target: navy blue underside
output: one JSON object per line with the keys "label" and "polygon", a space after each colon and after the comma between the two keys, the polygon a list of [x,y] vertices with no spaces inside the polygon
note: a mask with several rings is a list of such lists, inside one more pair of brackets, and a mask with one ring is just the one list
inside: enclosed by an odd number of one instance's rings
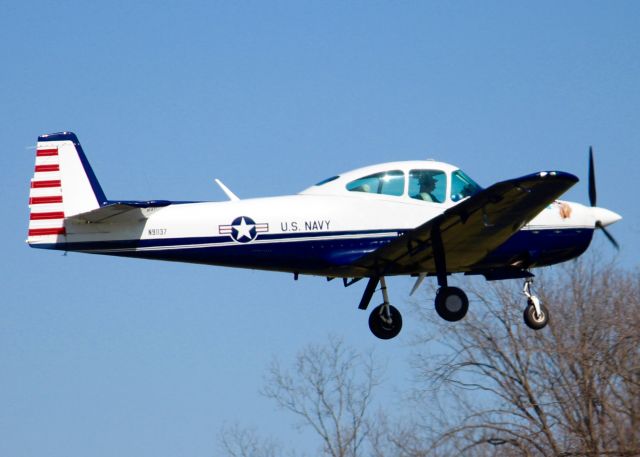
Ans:
{"label": "navy blue underside", "polygon": [[[129,257],[281,271],[318,272],[325,274],[333,268],[338,269],[350,266],[359,258],[379,248],[396,238],[392,236],[384,236],[378,231],[357,232],[361,235],[368,234],[374,237],[360,238],[317,239],[328,236],[327,232],[312,234],[266,234],[258,236],[262,243],[240,243],[226,246],[222,244],[232,242],[229,236],[167,239],[110,241],[108,242],[64,243],[32,246],[40,248],[73,251],[94,251],[92,253]],[[473,270],[480,272],[511,265],[515,260],[523,260],[527,266],[539,266],[555,264],[578,256],[590,245],[593,229],[564,229],[558,230],[520,231],[491,253],[482,261],[475,265]],[[334,232],[331,236],[357,235],[352,232]],[[391,270],[387,274],[399,274],[408,272]],[[143,248],[156,248],[153,250],[134,250]],[[301,242],[300,237],[312,238]],[[126,251],[109,251],[117,249]],[[199,246],[205,244],[212,246]]]}
{"label": "navy blue underside", "polygon": [[517,260],[523,261],[525,266],[543,266],[552,265],[572,259],[579,256],[587,249],[591,242],[594,230],[582,228],[574,229],[523,230],[518,232],[486,257],[481,263],[477,265],[477,269],[498,268],[510,265]]}

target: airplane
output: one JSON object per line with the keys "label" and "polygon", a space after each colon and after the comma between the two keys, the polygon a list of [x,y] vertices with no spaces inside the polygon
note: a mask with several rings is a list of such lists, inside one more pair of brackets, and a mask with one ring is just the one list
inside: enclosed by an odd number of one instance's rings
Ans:
{"label": "airplane", "polygon": [[38,136],[34,174],[30,186],[28,244],[35,248],[285,272],[295,275],[311,275],[342,280],[346,288],[365,278],[366,284],[358,308],[366,311],[379,284],[383,302],[371,311],[368,322],[371,332],[380,339],[390,339],[398,335],[402,327],[402,315],[389,301],[385,278],[402,274],[417,277],[412,295],[427,276],[436,278],[438,286],[434,306],[438,315],[449,322],[459,321],[467,314],[469,299],[462,289],[449,285],[450,274],[482,275],[488,280],[522,279],[527,303],[523,313],[525,324],[536,331],[548,325],[549,311],[530,290],[534,276],[530,269],[561,263],[581,255],[588,247],[597,228],[617,247],[617,243],[605,227],[622,219],[617,213],[597,206],[592,148],[589,152],[589,206],[557,199],[579,180],[575,175],[560,171],[543,171],[504,181],[482,188],[457,166],[431,160],[382,163],[331,176],[295,195],[240,199],[220,181],[216,181],[229,200],[214,202],[191,202],[160,200],[138,201],[108,200],[74,132],[61,132]]}

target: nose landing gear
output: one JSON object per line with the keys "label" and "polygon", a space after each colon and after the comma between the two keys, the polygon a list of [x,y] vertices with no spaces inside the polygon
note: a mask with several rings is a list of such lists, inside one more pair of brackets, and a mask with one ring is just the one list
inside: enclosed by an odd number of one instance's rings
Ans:
{"label": "nose landing gear", "polygon": [[533,278],[530,277],[525,279],[523,290],[524,295],[527,297],[527,305],[524,311],[523,315],[525,323],[528,327],[534,330],[539,330],[543,328],[548,324],[549,318],[549,313],[546,307],[540,303],[539,298],[530,292],[530,288],[533,282]]}

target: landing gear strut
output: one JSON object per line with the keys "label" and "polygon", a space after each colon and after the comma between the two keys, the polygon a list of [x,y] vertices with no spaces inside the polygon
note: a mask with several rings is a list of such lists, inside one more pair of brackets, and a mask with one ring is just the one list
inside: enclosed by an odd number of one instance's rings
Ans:
{"label": "landing gear strut", "polygon": [[523,315],[525,323],[528,327],[534,330],[539,330],[545,327],[549,320],[549,313],[546,307],[540,303],[539,298],[531,293],[530,289],[534,279],[530,277],[525,279],[523,290],[524,295],[527,297],[527,305],[524,311]]}
{"label": "landing gear strut", "polygon": [[464,291],[456,287],[448,287],[445,251],[441,235],[439,224],[434,224],[432,231],[432,235],[434,255],[434,259],[436,270],[436,274],[439,288],[436,295],[435,302],[435,307],[436,311],[440,317],[450,322],[460,321],[467,314],[469,301]]}
{"label": "landing gear strut", "polygon": [[380,277],[381,289],[383,297],[383,303],[372,310],[369,319],[369,327],[372,333],[377,337],[384,340],[393,338],[398,335],[402,327],[402,317],[399,311],[389,303],[385,279],[384,277]]}

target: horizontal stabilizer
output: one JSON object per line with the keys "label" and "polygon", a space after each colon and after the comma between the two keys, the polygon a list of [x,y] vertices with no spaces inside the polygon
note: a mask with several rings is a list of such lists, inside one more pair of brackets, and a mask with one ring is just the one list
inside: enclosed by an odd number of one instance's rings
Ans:
{"label": "horizontal stabilizer", "polygon": [[159,208],[168,206],[172,202],[164,200],[154,200],[150,201],[135,201],[107,202],[106,205],[94,210],[78,214],[68,218],[69,221],[83,223],[100,223],[112,218],[129,213],[131,213],[127,215],[138,220],[147,218],[152,213],[144,210],[151,208]]}

